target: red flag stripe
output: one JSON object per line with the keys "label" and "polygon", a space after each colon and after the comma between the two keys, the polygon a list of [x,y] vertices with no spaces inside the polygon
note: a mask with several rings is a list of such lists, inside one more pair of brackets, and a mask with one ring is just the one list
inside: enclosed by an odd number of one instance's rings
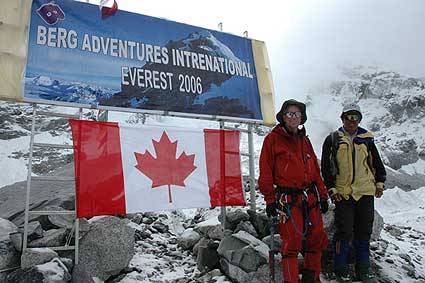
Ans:
{"label": "red flag stripe", "polygon": [[207,169],[209,190],[211,205],[212,207],[219,206],[242,206],[246,205],[246,200],[242,188],[242,180],[240,166],[239,135],[239,131],[224,131],[222,130],[204,129],[205,143],[205,149]]}
{"label": "red flag stripe", "polygon": [[114,0],[113,6],[111,8],[103,6],[101,9],[102,19],[104,19],[115,13],[118,9],[118,5],[116,1],[117,0]]}
{"label": "red flag stripe", "polygon": [[123,176],[119,128],[118,123],[97,122],[78,120],[70,120],[73,138],[74,148],[77,208],[77,218],[99,215],[124,214],[126,210],[124,190],[124,181]]}

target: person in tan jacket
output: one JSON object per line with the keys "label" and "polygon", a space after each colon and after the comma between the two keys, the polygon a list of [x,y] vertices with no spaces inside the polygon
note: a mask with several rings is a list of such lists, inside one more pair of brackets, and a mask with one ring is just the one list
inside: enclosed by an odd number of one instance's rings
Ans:
{"label": "person in tan jacket", "polygon": [[328,190],[329,195],[335,204],[335,221],[336,231],[334,237],[334,268],[337,278],[337,282],[352,282],[348,267],[348,256],[350,241],[354,247],[356,256],[356,277],[363,282],[375,282],[370,268],[369,245],[374,219],[374,197],[380,198],[383,193],[386,172],[374,142],[373,134],[365,129],[359,126],[362,116],[360,108],[357,104],[351,103],[343,108],[341,116],[343,126],[331,134],[325,139],[322,150],[321,169],[323,179]]}

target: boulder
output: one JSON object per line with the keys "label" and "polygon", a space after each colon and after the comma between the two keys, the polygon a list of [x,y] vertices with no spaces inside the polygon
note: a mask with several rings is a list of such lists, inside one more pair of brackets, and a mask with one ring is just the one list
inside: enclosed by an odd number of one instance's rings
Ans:
{"label": "boulder", "polygon": [[215,240],[221,240],[224,236],[224,234],[221,223],[217,225],[206,225],[198,226],[198,229],[201,234],[208,237],[209,238]]}
{"label": "boulder", "polygon": [[90,230],[80,239],[80,246],[79,263],[73,268],[72,278],[73,282],[78,283],[94,282],[92,278],[97,277],[102,280],[106,280],[111,276],[116,275],[123,269],[127,267],[134,254],[135,236],[134,229],[129,226],[127,219],[121,219],[111,216],[106,216],[90,223]]}
{"label": "boulder", "polygon": [[202,246],[206,246],[210,243],[208,242],[212,242],[214,241],[205,237],[202,237],[194,246],[192,250],[193,255],[197,256],[198,250],[199,247]]}
{"label": "boulder", "polygon": [[36,265],[43,264],[50,261],[54,258],[58,257],[58,254],[53,250],[49,248],[27,248],[21,257],[21,268],[24,269],[30,268]]}
{"label": "boulder", "polygon": [[193,248],[194,246],[200,239],[201,238],[198,232],[195,231],[191,228],[187,228],[183,233],[183,234],[178,237],[177,240],[178,245],[184,249],[189,250]]}
{"label": "boulder", "polygon": [[[43,181],[33,180],[31,183],[31,189],[30,210],[44,210],[49,209],[62,207],[64,208],[69,206],[75,198],[75,184],[71,182]],[[24,212],[26,197],[26,181],[22,181],[2,188],[0,196],[0,217],[9,220],[18,226],[22,225],[24,222]],[[47,175],[55,175],[67,177],[74,176],[74,164],[68,164]],[[36,220],[38,216],[36,215],[30,215],[30,222]]]}
{"label": "boulder", "polygon": [[65,239],[67,234],[67,230],[64,228],[60,228],[62,229],[52,229],[44,232],[44,234],[43,238],[37,239],[28,243],[29,248],[30,247],[48,247],[63,246],[65,243]]}
{"label": "boulder", "polygon": [[[28,223],[28,241],[30,241],[44,237],[43,236],[43,229],[40,223],[41,222],[35,221]],[[20,225],[22,226],[18,227],[18,231],[23,235],[24,231],[24,225]]]}
{"label": "boulder", "polygon": [[268,246],[245,231],[239,231],[238,233],[225,237],[220,243],[218,250],[218,254],[221,256],[220,261],[220,266],[227,276],[238,282],[252,282],[249,276],[256,272],[260,267],[268,262]]}
{"label": "boulder", "polygon": [[7,268],[14,267],[19,264],[19,256],[18,252],[15,248],[13,243],[9,235],[12,233],[16,233],[18,229],[13,223],[5,219],[0,218],[0,270]]}
{"label": "boulder", "polygon": [[249,217],[250,221],[254,227],[258,234],[258,237],[262,239],[263,238],[268,235],[269,235],[270,227],[270,220],[265,213],[258,213],[254,211],[250,210],[248,210]]}
{"label": "boulder", "polygon": [[52,260],[43,264],[37,265],[25,270],[19,269],[14,271],[7,276],[6,283],[37,283],[41,282],[46,283],[65,283],[70,281],[71,276],[67,268],[57,257]]}
{"label": "boulder", "polygon": [[209,240],[209,241],[199,246],[197,250],[197,269],[203,273],[208,272],[216,268],[218,268],[219,261],[219,257],[217,251],[218,245],[219,244],[211,240]]}
{"label": "boulder", "polygon": [[[226,217],[225,228],[234,231],[238,223],[242,222],[240,221],[245,221],[249,220],[249,215],[245,212],[240,209],[238,209],[234,211],[227,212]],[[220,215],[219,214],[218,218],[221,223],[222,216]]]}
{"label": "boulder", "polygon": [[[75,215],[65,214],[53,214],[49,215],[41,215],[38,219],[41,224],[42,228],[45,230],[56,229],[61,228],[72,229],[75,223]],[[46,210],[67,211],[61,207],[48,207],[50,208],[45,208]]]}
{"label": "boulder", "polygon": [[247,221],[243,221],[239,223],[235,229],[234,233],[235,232],[236,233],[240,231],[244,231],[248,233],[257,238],[258,236],[258,235],[254,227],[251,223],[252,222]]}

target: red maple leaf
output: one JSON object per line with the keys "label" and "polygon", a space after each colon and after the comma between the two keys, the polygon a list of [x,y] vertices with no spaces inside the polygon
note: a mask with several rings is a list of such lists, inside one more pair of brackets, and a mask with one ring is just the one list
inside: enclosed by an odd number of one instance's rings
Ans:
{"label": "red maple leaf", "polygon": [[184,181],[197,167],[193,165],[194,161],[195,155],[187,155],[184,151],[177,160],[176,158],[177,141],[171,142],[166,132],[164,131],[159,141],[159,142],[152,139],[157,158],[155,159],[150,152],[146,150],[144,154],[142,154],[135,152],[135,155],[137,162],[136,168],[153,181],[152,188],[168,185],[169,198],[169,202],[172,203],[171,190],[171,185],[173,185],[185,187]]}

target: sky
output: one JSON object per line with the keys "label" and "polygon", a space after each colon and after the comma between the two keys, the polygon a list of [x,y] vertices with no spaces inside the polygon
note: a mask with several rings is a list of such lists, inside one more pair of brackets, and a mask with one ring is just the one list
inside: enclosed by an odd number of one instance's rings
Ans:
{"label": "sky", "polygon": [[[222,23],[223,31],[242,36],[247,31],[248,37],[264,41],[267,46],[272,69],[277,109],[284,98],[302,98],[311,87],[339,77],[338,66],[373,65],[386,70],[392,70],[412,77],[425,77],[425,38],[420,30],[425,24],[425,1],[421,0],[402,1],[398,0],[340,0],[271,0],[267,1],[235,0],[230,1],[218,0],[207,2],[192,0],[175,1],[171,0],[154,1],[140,0],[117,0],[120,9],[203,27],[218,30],[218,24]],[[99,1],[90,0],[91,4]]]}

